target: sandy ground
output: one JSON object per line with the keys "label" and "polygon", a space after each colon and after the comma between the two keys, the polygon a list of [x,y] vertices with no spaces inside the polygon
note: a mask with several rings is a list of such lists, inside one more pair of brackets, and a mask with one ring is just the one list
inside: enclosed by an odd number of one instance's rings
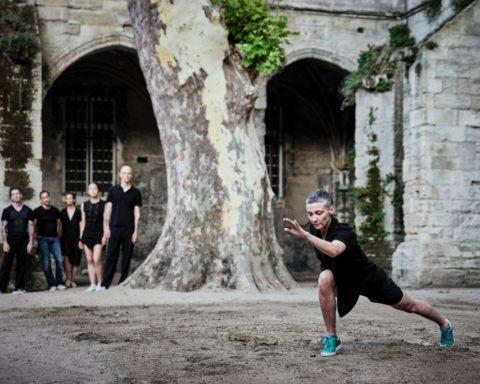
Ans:
{"label": "sandy ground", "polygon": [[308,283],[292,291],[257,294],[237,292],[210,292],[179,293],[154,290],[135,290],[116,287],[104,292],[88,294],[79,288],[60,292],[41,292],[22,295],[0,295],[0,383],[275,383],[480,383],[480,289],[430,290],[406,291],[417,297],[428,300],[451,320],[456,331],[457,345],[449,349],[438,347],[438,330],[434,324],[417,316],[405,314],[362,298],[353,311],[339,322],[339,334],[343,342],[343,349],[337,357],[321,358],[318,340],[324,330],[313,284]]}

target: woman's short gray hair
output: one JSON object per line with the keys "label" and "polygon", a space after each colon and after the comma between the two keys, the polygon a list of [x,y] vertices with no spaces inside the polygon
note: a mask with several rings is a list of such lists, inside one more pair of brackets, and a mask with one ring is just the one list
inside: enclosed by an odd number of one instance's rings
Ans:
{"label": "woman's short gray hair", "polygon": [[323,189],[316,189],[309,194],[306,199],[306,204],[321,203],[322,203],[328,208],[335,204],[334,203],[332,195],[330,193]]}

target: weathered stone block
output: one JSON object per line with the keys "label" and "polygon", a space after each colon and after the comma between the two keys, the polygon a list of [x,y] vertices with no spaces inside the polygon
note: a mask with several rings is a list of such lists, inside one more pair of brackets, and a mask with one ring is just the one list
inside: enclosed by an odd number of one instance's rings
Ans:
{"label": "weathered stone block", "polygon": [[458,123],[461,126],[480,127],[480,110],[459,110]]}
{"label": "weathered stone block", "polygon": [[38,5],[53,6],[59,6],[66,7],[69,5],[70,1],[71,0],[35,0],[35,3],[38,7]]}
{"label": "weathered stone block", "polygon": [[128,15],[127,1],[109,0],[104,0],[103,3],[103,8],[107,11],[121,12],[126,14]]}
{"label": "weathered stone block", "polygon": [[442,92],[443,88],[443,83],[441,79],[431,78],[433,79],[428,79],[426,83],[426,87],[423,92],[426,93],[437,93]]}
{"label": "weathered stone block", "polygon": [[439,125],[456,125],[458,121],[458,111],[454,109],[440,108],[433,107],[427,109],[427,120],[428,124]]}
{"label": "weathered stone block", "polygon": [[434,104],[435,108],[441,109],[445,108],[450,109],[456,109],[467,108],[470,106],[471,100],[470,95],[454,94],[447,94],[441,93],[433,95]]}
{"label": "weathered stone block", "polygon": [[80,24],[78,24],[68,23],[65,27],[65,32],[66,34],[75,35],[79,35],[81,30],[81,28]]}
{"label": "weathered stone block", "polygon": [[117,22],[117,16],[113,13],[102,12],[98,12],[93,10],[77,9],[71,9],[69,14],[71,20],[84,25],[110,26],[120,27]]}
{"label": "weathered stone block", "polygon": [[50,21],[65,21],[68,19],[69,15],[68,9],[63,7],[49,6],[47,7],[37,7],[38,17],[43,20]]}
{"label": "weathered stone block", "polygon": [[72,8],[81,9],[87,9],[96,10],[101,9],[103,5],[103,1],[101,0],[70,0],[70,4],[68,5]]}

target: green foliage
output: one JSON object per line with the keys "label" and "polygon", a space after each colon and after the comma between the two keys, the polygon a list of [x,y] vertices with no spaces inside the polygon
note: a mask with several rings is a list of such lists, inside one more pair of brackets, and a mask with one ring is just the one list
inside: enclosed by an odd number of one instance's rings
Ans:
{"label": "green foliage", "polygon": [[342,92],[343,98],[342,105],[341,109],[351,106],[355,104],[355,96],[356,92],[362,85],[363,76],[361,74],[358,70],[353,71],[345,77],[341,92]]}
{"label": "green foliage", "polygon": [[451,4],[453,7],[455,12],[457,13],[459,12],[466,7],[471,4],[474,0],[451,0]]}
{"label": "green foliage", "polygon": [[[431,21],[438,17],[441,12],[442,6],[442,0],[427,0],[425,4],[425,9],[426,15],[428,20]],[[472,3],[475,0],[450,0],[450,3],[455,13],[459,12]]]}
{"label": "green foliage", "polygon": [[361,52],[357,60],[357,69],[353,71],[345,77],[344,83],[342,87],[342,93],[344,98],[342,104],[342,109],[355,104],[355,93],[362,85],[363,79],[374,75],[378,72],[379,66],[378,60],[381,50],[369,44],[367,50]]}
{"label": "green foliage", "polygon": [[214,5],[219,4],[223,7],[225,21],[229,34],[229,38],[232,43],[243,54],[243,64],[249,71],[256,71],[267,74],[271,74],[281,67],[285,58],[285,54],[281,44],[288,43],[287,36],[294,34],[287,29],[287,18],[284,16],[272,16],[270,10],[267,0],[211,0]]}
{"label": "green foliage", "polygon": [[384,92],[388,92],[391,88],[391,83],[388,79],[382,78],[381,78],[375,88],[375,92],[380,93]]}
{"label": "green foliage", "polygon": [[[373,125],[376,120],[376,118],[375,113],[374,115],[375,109],[372,107],[370,107],[368,117],[368,123],[370,127]],[[372,136],[373,135],[372,141],[376,141],[376,136],[373,132]]]}
{"label": "green foliage", "polygon": [[5,170],[4,185],[18,188],[21,190],[24,197],[27,201],[33,197],[33,191],[30,185],[30,180],[29,176],[25,170]]}
{"label": "green foliage", "polygon": [[355,104],[355,94],[358,89],[362,87],[379,93],[391,90],[392,84],[391,78],[397,65],[396,62],[400,60],[404,60],[407,55],[410,61],[415,54],[415,50],[409,50],[410,56],[401,51],[402,55],[398,55],[400,50],[405,51],[404,48],[410,48],[415,45],[415,41],[414,37],[410,36],[410,30],[407,24],[399,24],[389,29],[390,37],[389,46],[378,46],[368,45],[367,50],[361,52],[357,60],[357,68],[345,77],[341,91],[343,96],[342,109],[351,106]]}
{"label": "green foliage", "polygon": [[426,48],[430,50],[432,50],[438,47],[438,44],[434,41],[428,41],[425,45]]}
{"label": "green foliage", "polygon": [[392,173],[387,174],[383,183],[384,187],[393,182],[394,182],[394,188],[392,196],[392,203],[395,210],[403,210],[403,203],[404,185],[403,181],[396,175]]}
{"label": "green foliage", "polygon": [[0,51],[4,54],[8,56],[12,61],[22,63],[28,62],[32,60],[35,55],[38,51],[38,47],[35,36],[28,32],[11,32],[6,35],[1,37],[0,38]]}
{"label": "green foliage", "polygon": [[425,10],[427,18],[430,21],[434,20],[440,14],[442,7],[442,0],[427,0],[425,4]]}
{"label": "green foliage", "polygon": [[2,7],[6,6],[5,10],[0,14],[0,24],[5,26],[9,28],[10,29],[19,31],[23,30],[24,26],[23,24],[24,22],[22,16],[19,12],[11,12],[8,7],[9,6],[2,3],[4,2],[0,3],[0,7]]}
{"label": "green foliage", "polygon": [[410,35],[410,27],[406,24],[399,24],[390,28],[389,27],[389,32],[390,36],[389,43],[390,47],[394,48],[398,48],[411,47],[415,44],[415,38]]}
{"label": "green foliage", "polygon": [[0,120],[1,126],[0,135],[1,143],[0,154],[5,161],[4,186],[15,186],[21,188],[26,199],[32,198],[33,191],[29,186],[30,180],[25,168],[32,155],[31,143],[32,139],[32,134],[29,117],[33,100],[33,92],[32,75],[33,69],[32,60],[38,49],[35,34],[35,28],[34,7],[29,5],[16,3],[12,1],[0,0]]}
{"label": "green foliage", "polygon": [[354,161],[356,156],[356,152],[354,147],[351,148],[347,150],[347,155],[349,159],[350,159],[353,164]]}

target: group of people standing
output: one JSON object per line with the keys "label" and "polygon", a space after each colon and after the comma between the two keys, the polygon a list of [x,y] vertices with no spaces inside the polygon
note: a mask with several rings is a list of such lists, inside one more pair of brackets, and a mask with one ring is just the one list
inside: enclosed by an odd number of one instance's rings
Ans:
{"label": "group of people standing", "polygon": [[[69,191],[65,196],[65,207],[61,211],[51,205],[49,192],[44,190],[39,193],[41,205],[33,210],[23,203],[22,191],[18,188],[10,188],[11,204],[2,211],[2,226],[4,259],[0,272],[0,293],[6,293],[13,261],[16,258],[15,293],[25,293],[25,276],[28,256],[36,245],[41,256],[46,280],[50,291],[63,290],[69,287],[76,287],[75,276],[80,265],[83,251],[86,257],[90,286],[85,290],[91,292],[105,290],[111,285],[118,262],[121,247],[122,257],[120,283],[127,278],[134,246],[138,239],[138,235],[142,197],[140,191],[132,185],[132,169],[128,166],[123,166],[119,171],[120,183],[109,189],[106,202],[100,199],[98,185],[94,182],[90,183],[87,191],[89,199],[77,207],[75,193]],[[107,247],[105,265],[102,264],[102,254],[105,246]],[[55,261],[55,276],[51,264],[51,254]]]}

